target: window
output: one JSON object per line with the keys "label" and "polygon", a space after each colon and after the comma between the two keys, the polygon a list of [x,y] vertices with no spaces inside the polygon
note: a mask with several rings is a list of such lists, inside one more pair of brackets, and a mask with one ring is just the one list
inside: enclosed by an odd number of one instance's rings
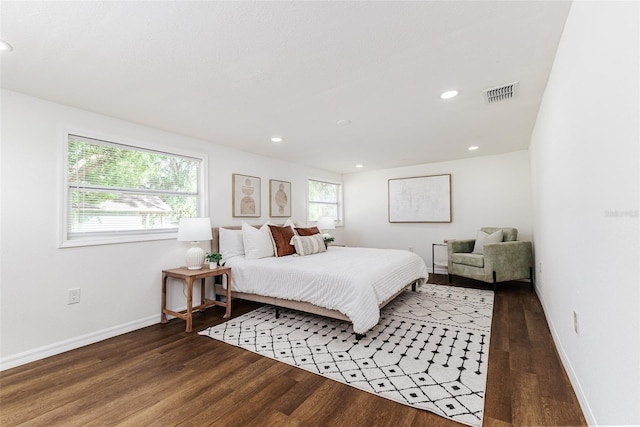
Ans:
{"label": "window", "polygon": [[314,180],[308,180],[308,222],[316,222],[320,216],[328,216],[334,218],[337,222],[341,222],[341,186],[338,184]]}
{"label": "window", "polygon": [[115,143],[66,133],[65,195],[64,236],[63,246],[72,246],[118,242],[150,240],[175,236],[180,218],[202,216],[205,204],[203,186],[203,168],[206,164],[206,158],[186,156]]}

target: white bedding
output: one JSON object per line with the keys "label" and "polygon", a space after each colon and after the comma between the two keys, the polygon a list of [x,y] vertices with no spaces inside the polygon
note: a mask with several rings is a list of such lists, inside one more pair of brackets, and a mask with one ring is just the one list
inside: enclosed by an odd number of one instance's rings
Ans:
{"label": "white bedding", "polygon": [[272,257],[248,260],[243,256],[237,256],[227,260],[226,265],[232,268],[232,289],[235,291],[310,303],[329,309],[340,311],[352,321],[354,332],[363,334],[379,322],[379,305],[404,287],[418,280],[422,282],[428,278],[428,272],[423,260],[414,253],[402,250],[361,248],[349,248],[330,246],[327,252],[306,256],[298,256]]}

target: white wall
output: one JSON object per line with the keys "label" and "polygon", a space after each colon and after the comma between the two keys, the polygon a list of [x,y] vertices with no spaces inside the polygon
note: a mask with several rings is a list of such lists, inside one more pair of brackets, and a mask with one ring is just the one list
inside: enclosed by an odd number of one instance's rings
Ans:
{"label": "white wall", "polygon": [[[306,216],[306,185],[308,177],[340,182],[341,176],[153,129],[3,90],[2,95],[1,226],[1,296],[0,363],[3,369],[147,325],[159,322],[161,269],[182,265],[188,244],[172,240],[59,249],[62,160],[61,128],[66,126],[119,137],[128,140],[150,142],[207,154],[209,158],[209,214],[214,225],[241,224],[241,219],[231,218],[231,174],[240,173],[262,177],[262,217],[250,222],[262,223],[268,220],[268,179],[286,180],[292,183],[292,217],[303,221]],[[181,287],[173,285],[169,304],[176,308],[186,306]],[[67,289],[81,287],[81,303],[67,306]],[[285,218],[274,218],[271,222],[282,223]],[[341,229],[335,235],[340,238]]]}
{"label": "white wall", "polygon": [[[532,233],[529,162],[528,151],[519,151],[507,154],[477,157],[462,160],[429,164],[344,175],[345,215],[344,239],[348,245],[357,246],[406,249],[411,247],[431,266],[431,244],[450,238],[473,238],[482,226],[510,226],[518,228],[520,240],[530,240]],[[451,174],[452,223],[388,223],[388,179],[396,178],[434,175]],[[436,249],[436,264],[438,261],[438,249]]]}
{"label": "white wall", "polygon": [[[543,267],[538,274],[537,289],[558,348],[590,424],[607,425],[640,425],[640,297],[638,213],[639,185],[639,12],[638,2],[573,2],[538,117],[530,147],[534,209],[534,238],[537,262]],[[573,311],[578,315],[578,334],[574,332]]]}

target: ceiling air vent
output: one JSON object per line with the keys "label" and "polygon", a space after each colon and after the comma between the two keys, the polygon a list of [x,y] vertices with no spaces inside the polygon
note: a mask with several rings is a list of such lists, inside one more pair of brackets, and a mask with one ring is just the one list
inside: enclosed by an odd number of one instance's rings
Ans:
{"label": "ceiling air vent", "polygon": [[485,95],[486,102],[490,104],[507,100],[511,99],[517,96],[519,87],[519,82],[515,82],[496,87],[482,90]]}

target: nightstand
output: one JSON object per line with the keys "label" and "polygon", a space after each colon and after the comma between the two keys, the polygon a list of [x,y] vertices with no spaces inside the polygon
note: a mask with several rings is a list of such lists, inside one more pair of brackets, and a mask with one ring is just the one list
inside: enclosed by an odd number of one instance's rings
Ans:
{"label": "nightstand", "polygon": [[447,267],[448,269],[448,263],[437,263],[436,265],[435,258],[435,251],[436,247],[447,247],[447,244],[445,240],[445,243],[432,243],[432,272],[435,276],[435,270],[436,266],[441,267]]}
{"label": "nightstand", "polygon": [[[230,267],[219,267],[213,270],[203,265],[203,268],[198,270],[190,270],[185,267],[165,270],[162,271],[162,296],[161,319],[161,323],[167,323],[167,314],[180,318],[186,321],[186,332],[192,332],[192,316],[194,311],[203,310],[212,306],[221,306],[227,308],[223,318],[228,319],[231,315],[231,286],[232,280]],[[168,278],[173,278],[185,281],[187,290],[187,309],[179,312],[167,309],[167,284]],[[227,278],[226,301],[224,302],[218,301],[205,298],[205,278],[220,276],[225,274]],[[192,302],[193,296],[193,283],[199,279],[200,281],[201,304],[194,307]]]}

